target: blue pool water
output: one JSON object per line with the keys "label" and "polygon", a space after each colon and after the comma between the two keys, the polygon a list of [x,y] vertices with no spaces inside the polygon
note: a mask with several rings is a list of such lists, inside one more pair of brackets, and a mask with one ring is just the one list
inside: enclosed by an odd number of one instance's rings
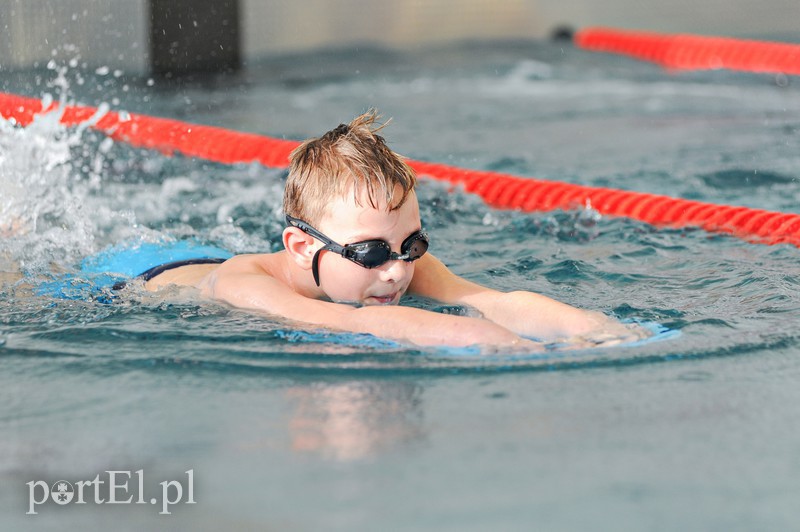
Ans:
{"label": "blue pool water", "polygon": [[[474,197],[429,180],[419,186],[422,217],[432,237],[431,250],[459,274],[501,290],[526,289],[628,319],[656,322],[678,333],[657,343],[527,357],[424,351],[355,336],[293,330],[282,323],[174,294],[167,300],[136,291],[126,301],[65,300],[29,293],[7,273],[0,301],[0,512],[10,529],[75,527],[318,530],[489,530],[793,530],[800,521],[800,417],[799,250],[791,246],[762,246],[693,229],[659,228],[586,210],[529,214],[491,209]],[[239,76],[163,82],[54,68],[0,74],[1,89],[38,97],[68,86],[71,100],[295,139],[318,134],[374,105],[394,120],[384,132],[395,150],[417,159],[597,186],[607,186],[794,213],[800,204],[800,95],[796,78],[722,72],[674,73],[632,60],[582,52],[554,43],[524,42],[422,49],[404,54],[366,48],[289,56],[253,63]],[[1,225],[14,219],[23,231],[3,238],[0,259],[5,273],[19,268],[30,282],[78,272],[83,259],[121,241],[154,244],[190,238],[237,253],[278,250],[283,172],[246,164],[231,167],[134,149],[87,131],[68,131],[45,118],[24,131],[0,122]],[[144,471],[148,496],[189,469],[194,470],[195,505],[177,504],[169,516],[150,505],[41,505],[38,515],[28,515],[28,481],[88,480],[109,470]],[[436,302],[412,300],[408,304],[437,309]]]}

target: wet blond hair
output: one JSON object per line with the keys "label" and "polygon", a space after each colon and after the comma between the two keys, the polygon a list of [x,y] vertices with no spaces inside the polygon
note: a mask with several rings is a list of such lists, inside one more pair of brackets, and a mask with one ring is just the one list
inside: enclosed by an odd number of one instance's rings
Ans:
{"label": "wet blond hair", "polygon": [[318,138],[308,139],[290,154],[290,167],[284,193],[284,212],[313,225],[320,222],[332,197],[343,197],[352,187],[355,203],[360,206],[364,193],[371,207],[376,208],[380,205],[386,205],[390,211],[401,207],[415,187],[416,176],[403,157],[389,149],[383,137],[377,134],[386,124],[378,124],[380,117],[376,110],[372,109],[347,124],[342,124]]}

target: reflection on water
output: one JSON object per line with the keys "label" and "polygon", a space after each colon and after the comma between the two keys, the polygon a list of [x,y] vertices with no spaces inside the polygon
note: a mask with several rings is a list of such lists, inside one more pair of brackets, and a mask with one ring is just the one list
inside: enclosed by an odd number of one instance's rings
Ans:
{"label": "reflection on water", "polygon": [[290,388],[287,392],[287,397],[293,406],[293,413],[288,425],[292,450],[299,453],[313,453],[339,461],[351,461],[373,456],[388,449],[413,443],[424,438],[421,396],[422,388],[414,383],[402,381],[354,381],[346,383],[314,385]]}

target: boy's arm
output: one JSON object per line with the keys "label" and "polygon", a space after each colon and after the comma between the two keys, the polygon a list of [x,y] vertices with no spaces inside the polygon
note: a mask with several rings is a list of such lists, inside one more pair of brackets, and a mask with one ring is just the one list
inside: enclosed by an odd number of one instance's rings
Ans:
{"label": "boy's arm", "polygon": [[286,285],[270,276],[256,273],[238,273],[234,275],[218,275],[214,272],[200,287],[203,295],[222,301],[239,308],[259,311],[296,321],[328,328],[360,333],[368,333],[379,337],[426,346],[434,345],[461,346],[480,345],[524,350],[528,351],[541,349],[541,345],[522,338],[502,326],[485,319],[446,315],[409,307],[391,306],[367,306],[358,308],[347,305],[311,299],[298,294]]}
{"label": "boy's arm", "polygon": [[440,261],[431,255],[427,254],[417,261],[414,277],[408,291],[447,303],[462,304],[473,307],[482,313],[484,317],[520,335],[544,340],[577,337],[587,340],[589,345],[613,340],[629,341],[641,338],[646,334],[637,328],[628,327],[599,312],[581,310],[541,295],[525,291],[499,292],[466,280],[454,274]]}

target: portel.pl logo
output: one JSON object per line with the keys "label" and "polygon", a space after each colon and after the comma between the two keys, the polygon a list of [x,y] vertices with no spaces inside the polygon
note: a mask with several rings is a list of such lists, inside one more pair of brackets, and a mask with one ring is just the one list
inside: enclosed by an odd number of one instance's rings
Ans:
{"label": "portel.pl logo", "polygon": [[[159,497],[146,498],[144,487],[144,470],[135,471],[105,471],[107,478],[101,479],[100,473],[92,480],[83,480],[72,483],[66,480],[60,480],[50,483],[41,480],[27,482],[29,507],[25,515],[37,515],[36,507],[50,501],[61,506],[73,503],[77,505],[86,504],[148,504],[161,506],[160,515],[170,515],[170,506],[180,503],[195,504],[194,495],[194,469],[186,470],[186,488],[181,481],[175,480],[164,481],[159,483],[161,487]],[[132,481],[135,474],[136,480]]]}

